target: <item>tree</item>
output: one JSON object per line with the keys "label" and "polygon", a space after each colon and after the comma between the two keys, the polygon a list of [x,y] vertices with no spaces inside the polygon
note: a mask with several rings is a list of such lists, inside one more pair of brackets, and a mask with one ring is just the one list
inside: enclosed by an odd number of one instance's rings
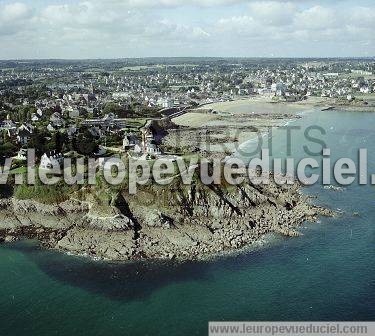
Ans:
{"label": "tree", "polygon": [[104,114],[108,114],[112,113],[116,115],[122,114],[125,110],[124,108],[115,103],[111,102],[110,102],[106,104],[103,110],[103,111]]}
{"label": "tree", "polygon": [[98,147],[98,142],[88,129],[84,128],[86,129],[81,130],[81,131],[78,136],[73,139],[73,146],[76,151],[81,154],[88,156],[98,151],[99,145]]}
{"label": "tree", "polygon": [[31,148],[35,149],[36,155],[40,156],[44,154],[45,152],[50,151],[52,147],[53,149],[53,144],[51,144],[51,141],[47,141],[47,138],[51,135],[46,131],[42,130],[38,128],[35,128],[33,135],[29,144],[29,148]]}
{"label": "tree", "polygon": [[11,142],[11,140],[8,135],[5,131],[1,133],[0,150],[0,157],[7,158],[13,156],[17,150],[18,149],[16,145]]}

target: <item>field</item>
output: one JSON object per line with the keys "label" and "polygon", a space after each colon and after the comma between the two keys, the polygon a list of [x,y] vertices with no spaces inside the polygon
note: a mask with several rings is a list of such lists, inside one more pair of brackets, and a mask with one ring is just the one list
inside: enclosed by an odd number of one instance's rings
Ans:
{"label": "field", "polygon": [[123,118],[125,119],[121,119],[126,122],[126,128],[137,129],[138,129],[144,126],[146,122],[146,119],[142,118]]}
{"label": "field", "polygon": [[194,127],[199,127],[210,121],[218,119],[217,118],[217,116],[211,114],[205,113],[200,113],[190,112],[192,113],[187,113],[181,116],[177,117],[171,120],[176,124],[181,126]]}
{"label": "field", "polygon": [[19,167],[11,170],[9,172],[10,175],[22,174],[25,174],[27,171],[27,167],[21,166],[23,167]]}

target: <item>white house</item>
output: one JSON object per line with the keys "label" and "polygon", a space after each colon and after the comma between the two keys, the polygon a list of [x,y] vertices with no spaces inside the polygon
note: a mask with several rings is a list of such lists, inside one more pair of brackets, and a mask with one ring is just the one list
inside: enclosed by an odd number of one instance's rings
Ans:
{"label": "white house", "polygon": [[63,127],[65,126],[65,122],[61,116],[58,112],[54,112],[50,118],[50,121],[53,127]]}
{"label": "white house", "polygon": [[146,153],[149,154],[160,155],[161,153],[160,149],[158,148],[156,144],[150,143],[149,142],[146,146]]}
{"label": "white house", "polygon": [[16,160],[23,161],[27,161],[27,149],[20,149],[16,157],[15,158]]}
{"label": "white house", "polygon": [[48,123],[47,130],[51,132],[55,130],[55,128],[53,127],[51,123],[49,125]]}
{"label": "white house", "polygon": [[22,145],[27,145],[29,140],[33,133],[33,127],[30,125],[24,125],[24,124],[20,126],[17,131],[17,141]]}
{"label": "white house", "polygon": [[31,121],[36,122],[38,122],[40,118],[38,114],[34,113],[33,113],[31,117]]}
{"label": "white house", "polygon": [[143,153],[143,148],[141,144],[139,143],[138,143],[134,145],[134,149],[133,149],[135,153],[139,153],[137,154]]}
{"label": "white house", "polygon": [[365,85],[366,86],[361,86],[360,88],[360,92],[366,94],[370,93],[370,89],[369,86]]}
{"label": "white house", "polygon": [[43,154],[43,155],[41,159],[40,168],[43,169],[51,169],[55,167],[60,167],[63,162],[64,157],[63,156],[61,153],[57,153],[54,151],[52,152]]}
{"label": "white house", "polygon": [[163,107],[164,108],[172,108],[174,105],[174,101],[172,99],[168,98],[159,98],[157,102],[157,104]]}
{"label": "white house", "polygon": [[141,147],[140,141],[136,138],[134,134],[125,134],[125,135],[123,139],[123,149],[126,150],[134,149],[136,145],[138,145],[140,149]]}
{"label": "white house", "polygon": [[11,120],[9,115],[7,115],[7,119],[5,120],[1,123],[0,124],[0,128],[2,128],[7,130],[16,128],[16,124]]}

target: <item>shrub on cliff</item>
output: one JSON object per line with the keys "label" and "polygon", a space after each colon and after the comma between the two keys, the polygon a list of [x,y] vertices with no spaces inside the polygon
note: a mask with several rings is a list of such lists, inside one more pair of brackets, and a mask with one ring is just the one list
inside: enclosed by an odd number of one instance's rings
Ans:
{"label": "shrub on cliff", "polygon": [[14,192],[14,196],[16,199],[25,200],[30,199],[46,204],[57,204],[65,201],[69,199],[73,192],[77,190],[77,186],[69,186],[64,182],[60,182],[55,185],[45,185],[38,183],[34,185],[20,185],[15,187]]}

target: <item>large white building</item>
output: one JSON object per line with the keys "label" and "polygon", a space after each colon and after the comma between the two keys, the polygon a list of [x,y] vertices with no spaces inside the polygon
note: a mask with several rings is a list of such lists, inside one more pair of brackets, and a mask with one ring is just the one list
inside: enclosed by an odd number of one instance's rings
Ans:
{"label": "large white building", "polygon": [[55,167],[60,167],[63,162],[64,157],[63,156],[61,153],[57,153],[54,151],[52,152],[43,154],[43,155],[41,159],[40,168],[43,169],[51,169]]}

